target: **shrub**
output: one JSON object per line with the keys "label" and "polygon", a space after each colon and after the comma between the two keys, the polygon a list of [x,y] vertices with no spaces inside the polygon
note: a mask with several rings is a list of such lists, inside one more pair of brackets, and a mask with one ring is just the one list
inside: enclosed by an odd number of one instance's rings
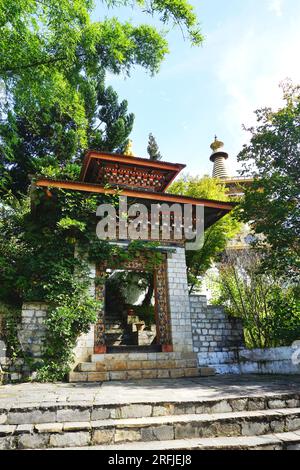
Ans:
{"label": "shrub", "polygon": [[300,313],[299,294],[297,288],[293,284],[288,285],[276,276],[260,272],[261,263],[259,253],[251,249],[242,253],[228,252],[225,259],[220,268],[220,274],[217,283],[218,289],[214,299],[214,303],[221,303],[229,315],[240,317],[243,321],[246,344],[251,348],[263,348],[289,345],[296,339],[300,339]]}

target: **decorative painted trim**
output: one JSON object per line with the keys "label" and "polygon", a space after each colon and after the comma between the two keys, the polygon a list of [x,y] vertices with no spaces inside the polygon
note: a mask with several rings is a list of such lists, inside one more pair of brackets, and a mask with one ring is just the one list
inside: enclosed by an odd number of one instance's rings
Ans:
{"label": "decorative painted trim", "polygon": [[[169,300],[168,293],[167,268],[167,256],[164,254],[164,259],[160,266],[154,270],[155,309],[157,332],[157,339],[164,352],[172,352],[172,342],[170,318]],[[98,313],[98,319],[95,326],[94,347],[95,354],[106,353],[104,306]],[[118,268],[141,271],[146,264],[147,261],[142,255],[134,260],[122,262],[116,262]],[[96,276],[105,279],[105,270],[111,267],[106,263],[102,263],[96,266]],[[96,290],[96,298],[103,302],[104,296],[105,282],[101,283],[97,283]]]}

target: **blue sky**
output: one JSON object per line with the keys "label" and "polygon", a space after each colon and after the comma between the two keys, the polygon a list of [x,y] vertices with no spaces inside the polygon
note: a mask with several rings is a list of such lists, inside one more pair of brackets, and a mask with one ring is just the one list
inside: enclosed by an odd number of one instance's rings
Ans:
{"label": "blue sky", "polygon": [[[151,77],[140,68],[133,71],[130,78],[108,75],[107,82],[118,92],[120,99],[128,99],[129,110],[135,113],[136,118],[132,136],[134,151],[137,156],[145,157],[149,131],[155,135],[164,160],[185,163],[190,174],[195,175],[211,174],[212,165],[209,160],[211,143],[215,134],[225,142],[225,146],[230,155],[228,162],[231,174],[235,174],[237,169],[236,155],[250,136],[242,128],[243,123],[247,126],[255,124],[254,110],[264,106],[281,107],[281,92],[278,83],[289,77],[296,83],[300,83],[300,0],[206,0],[200,1],[190,0],[197,12],[205,39],[202,47],[193,47],[183,39],[181,31],[176,27],[167,34],[171,51],[157,75]],[[104,16],[117,16],[121,20],[131,19],[136,24],[144,22],[163,25],[138,11],[127,8],[118,8],[108,12],[99,3],[93,18],[102,20]]]}

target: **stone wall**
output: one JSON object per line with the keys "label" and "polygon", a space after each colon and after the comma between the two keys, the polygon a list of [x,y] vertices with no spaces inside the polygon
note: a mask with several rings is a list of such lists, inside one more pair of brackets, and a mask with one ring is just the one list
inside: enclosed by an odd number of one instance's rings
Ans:
{"label": "stone wall", "polygon": [[243,345],[243,328],[241,320],[237,318],[229,317],[221,306],[208,306],[206,297],[199,295],[190,295],[190,302],[192,330],[194,352],[200,353],[230,351],[237,349]]}
{"label": "stone wall", "polygon": [[6,345],[4,341],[0,340],[0,383],[1,385],[4,381],[4,373],[7,361],[6,354]]}
{"label": "stone wall", "polygon": [[[24,303],[22,309],[21,323],[18,327],[18,337],[23,351],[34,357],[41,357],[43,343],[45,335],[45,321],[47,313],[47,304],[31,302],[29,303]],[[87,360],[90,355],[93,354],[94,340],[94,325],[92,325],[89,332],[80,336],[77,341],[77,344],[74,350],[76,363],[78,362]]]}
{"label": "stone wall", "polygon": [[26,353],[35,358],[42,356],[42,348],[46,330],[45,323],[47,312],[47,304],[38,302],[31,302],[29,303],[24,303],[22,307],[21,323],[18,327],[18,336],[21,347]]}
{"label": "stone wall", "polygon": [[33,379],[36,373],[32,373],[31,368],[24,360],[23,358],[14,359],[7,357],[6,352],[7,349],[4,341],[0,339],[0,384],[4,384],[9,383],[21,381],[23,379]]}
{"label": "stone wall", "polygon": [[300,344],[295,344],[290,347],[283,347],[263,349],[256,349],[250,350],[242,348],[235,351],[209,352],[198,354],[198,360],[201,366],[214,368],[217,374],[255,374],[300,374]]}
{"label": "stone wall", "polygon": [[[18,339],[23,352],[27,354],[37,361],[42,357],[42,349],[46,330],[45,321],[47,314],[47,304],[38,302],[29,302],[22,305],[21,322],[18,326]],[[32,372],[29,365],[25,363],[23,359],[19,358],[15,360],[6,357],[5,343],[0,340],[0,381],[6,382],[12,382],[21,380],[32,376]],[[94,351],[94,325],[92,325],[89,332],[81,335],[78,339],[74,352],[75,356],[74,361],[75,365],[82,361],[87,361]]]}
{"label": "stone wall", "polygon": [[[88,361],[90,356],[94,353],[94,325],[92,325],[88,333],[82,335],[78,338],[76,346],[74,350],[74,365],[75,367],[78,363]],[[91,296],[95,297],[95,287],[96,267],[95,263],[89,263],[89,270],[90,268],[89,277],[90,280],[89,285],[89,292]]]}
{"label": "stone wall", "polygon": [[243,328],[242,323],[239,319],[230,317],[225,313],[223,308],[218,306],[208,306],[206,296],[192,295],[190,298],[192,329],[194,350],[198,356],[198,363],[199,367],[209,367],[214,369],[217,374],[300,374],[300,341],[294,344],[290,347],[283,347],[263,349],[256,349],[250,350],[245,348],[243,342]]}
{"label": "stone wall", "polygon": [[[42,349],[46,331],[45,322],[47,311],[47,304],[39,302],[31,302],[29,303],[24,303],[22,307],[21,317],[21,321],[17,328],[17,333],[20,346],[24,353],[31,357],[31,361],[38,362],[42,355]],[[30,378],[34,378],[35,373],[32,373],[32,368],[22,357],[15,359],[6,356],[6,350],[4,342],[0,341],[0,380],[5,383],[15,382]]]}
{"label": "stone wall", "polygon": [[[76,346],[74,350],[74,367],[80,362],[84,362],[88,360],[90,356],[94,353],[94,343],[95,325],[91,325],[90,331],[79,336]],[[95,287],[96,267],[95,263],[89,263],[90,272],[89,275],[90,281],[89,292],[91,296],[95,297]]]}
{"label": "stone wall", "polygon": [[169,294],[169,300],[171,327],[173,347],[174,352],[193,352],[193,344],[191,326],[191,319],[189,298],[187,277],[185,251],[184,248],[178,247],[175,252],[168,254],[167,261],[167,271]]}
{"label": "stone wall", "polygon": [[94,325],[92,325],[88,333],[87,334],[83,334],[78,338],[76,346],[74,350],[74,366],[81,362],[85,362],[89,360],[89,358],[94,352]]}

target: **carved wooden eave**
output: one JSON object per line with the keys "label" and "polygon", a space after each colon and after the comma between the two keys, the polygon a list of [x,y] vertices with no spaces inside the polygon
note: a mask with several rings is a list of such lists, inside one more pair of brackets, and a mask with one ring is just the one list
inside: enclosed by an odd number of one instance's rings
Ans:
{"label": "carved wooden eave", "polygon": [[195,207],[200,206],[204,206],[204,225],[206,230],[220,219],[227,214],[234,208],[236,204],[232,202],[228,202],[194,198],[164,193],[159,193],[134,189],[125,188],[121,190],[116,188],[109,188],[99,185],[90,183],[70,181],[64,181],[52,180],[44,178],[38,178],[34,184],[38,187],[42,187],[50,189],[54,188],[79,191],[88,193],[112,195],[119,193],[123,196],[127,196],[129,201],[132,200],[148,205],[152,203],[162,204],[165,203],[169,205],[176,204],[189,204]]}

